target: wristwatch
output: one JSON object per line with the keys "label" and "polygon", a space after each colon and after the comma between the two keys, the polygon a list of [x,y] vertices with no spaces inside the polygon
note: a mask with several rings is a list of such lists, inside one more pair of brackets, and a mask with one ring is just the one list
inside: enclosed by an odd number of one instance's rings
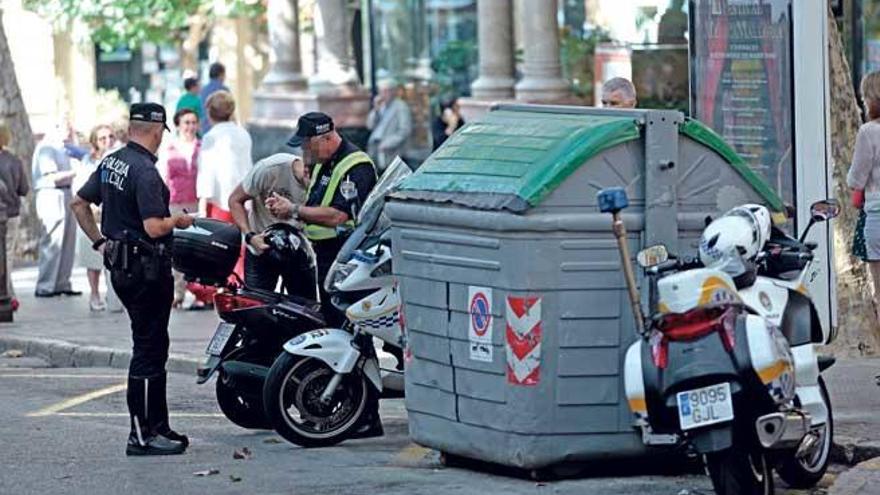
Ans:
{"label": "wristwatch", "polygon": [[246,245],[250,245],[251,241],[252,238],[257,235],[255,232],[249,232],[244,235],[244,237]]}
{"label": "wristwatch", "polygon": [[290,210],[291,218],[295,220],[299,219],[299,212],[302,205],[298,203],[293,203],[291,208]]}
{"label": "wristwatch", "polygon": [[107,242],[107,239],[104,237],[102,237],[92,243],[92,249],[98,251],[101,246]]}

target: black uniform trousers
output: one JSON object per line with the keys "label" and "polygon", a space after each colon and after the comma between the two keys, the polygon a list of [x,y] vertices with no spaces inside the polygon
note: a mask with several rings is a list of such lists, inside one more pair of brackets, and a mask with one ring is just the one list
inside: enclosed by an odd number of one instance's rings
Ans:
{"label": "black uniform trousers", "polygon": [[318,241],[313,241],[313,247],[315,252],[316,258],[318,277],[318,285],[321,297],[322,312],[328,324],[332,327],[339,327],[344,323],[346,318],[344,314],[332,305],[329,294],[325,290],[325,280],[328,273],[340,250],[345,242],[346,238],[335,238],[331,239]]}
{"label": "black uniform trousers", "polygon": [[143,263],[135,262],[128,273],[121,271],[111,271],[111,284],[130,317],[133,343],[132,357],[129,368],[129,377],[134,378],[152,378],[164,374],[169,350],[169,340],[168,327],[174,294],[174,280],[169,266],[164,267],[148,280],[144,275]]}

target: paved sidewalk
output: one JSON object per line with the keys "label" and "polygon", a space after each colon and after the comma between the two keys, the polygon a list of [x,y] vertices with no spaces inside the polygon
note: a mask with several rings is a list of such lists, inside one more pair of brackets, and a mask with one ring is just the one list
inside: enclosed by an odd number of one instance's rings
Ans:
{"label": "paved sidewalk", "polygon": [[[21,306],[12,324],[0,324],[0,349],[18,348],[30,355],[40,355],[48,358],[53,366],[72,366],[83,367],[106,366],[125,368],[130,358],[131,342],[128,319],[126,313],[90,312],[88,304],[88,283],[83,269],[75,269],[72,281],[75,289],[85,292],[82,296],[39,299],[33,296],[37,272],[34,266],[13,271],[13,281]],[[194,372],[198,363],[203,359],[205,348],[220,320],[215,312],[175,310],[172,314],[169,331],[171,339],[169,370],[180,372]]]}
{"label": "paved sidewalk", "polygon": [[875,495],[880,494],[880,458],[876,458],[862,463],[852,469],[840,475],[835,481],[828,491],[828,495]]}

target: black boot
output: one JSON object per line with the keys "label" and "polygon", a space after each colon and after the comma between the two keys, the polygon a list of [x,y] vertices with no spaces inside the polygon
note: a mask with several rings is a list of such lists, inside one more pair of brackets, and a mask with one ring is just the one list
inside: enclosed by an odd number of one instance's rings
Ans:
{"label": "black boot", "polygon": [[149,401],[149,415],[151,420],[153,431],[169,439],[183,443],[185,449],[189,444],[189,440],[187,436],[178,433],[171,429],[169,421],[169,416],[167,404],[167,376],[165,373],[150,380]]}
{"label": "black boot", "polygon": [[167,408],[159,398],[160,392],[163,399],[165,392],[165,380],[163,376],[150,378],[135,378],[129,377],[128,382],[127,400],[131,419],[131,429],[125,453],[130,456],[153,455],[171,455],[182,454],[186,449],[187,445],[182,441],[172,439],[158,431],[156,425],[164,419],[160,408],[165,408],[164,423],[167,429]]}

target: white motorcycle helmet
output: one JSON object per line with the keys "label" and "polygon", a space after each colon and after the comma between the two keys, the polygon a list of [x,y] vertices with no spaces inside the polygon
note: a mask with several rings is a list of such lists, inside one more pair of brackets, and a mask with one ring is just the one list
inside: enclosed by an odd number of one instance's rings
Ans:
{"label": "white motorcycle helmet", "polygon": [[753,204],[747,204],[732,209],[706,227],[701,237],[699,250],[701,262],[707,267],[712,267],[728,263],[731,257],[738,257],[747,261],[752,261],[770,237],[771,219],[769,212],[764,206]]}
{"label": "white motorcycle helmet", "polygon": [[758,250],[762,249],[765,244],[769,241],[771,233],[772,223],[773,225],[771,214],[767,208],[758,204],[745,204],[732,209],[725,214],[728,215],[739,215],[755,222],[759,237],[758,242]]}

